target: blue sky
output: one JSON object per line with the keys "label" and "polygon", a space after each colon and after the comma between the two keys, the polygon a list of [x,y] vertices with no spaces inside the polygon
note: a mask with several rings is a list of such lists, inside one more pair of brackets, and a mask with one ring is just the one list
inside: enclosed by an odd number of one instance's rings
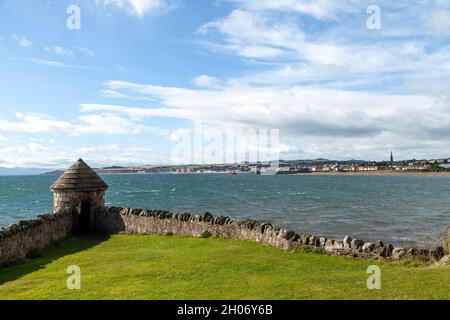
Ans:
{"label": "blue sky", "polygon": [[[380,160],[387,159],[392,148],[397,158],[450,157],[450,111],[449,106],[450,78],[450,1],[439,0],[417,1],[258,0],[114,0],[26,1],[0,0],[0,167],[64,167],[80,157],[96,165],[154,164],[174,163],[173,150],[179,142],[178,138],[199,123],[221,130],[278,129],[280,137],[280,157],[286,159],[326,157],[336,159],[358,158]],[[69,5],[76,5],[80,10],[81,29],[69,30],[66,25]],[[380,10],[381,29],[371,30],[367,27],[369,5],[376,5]]]}

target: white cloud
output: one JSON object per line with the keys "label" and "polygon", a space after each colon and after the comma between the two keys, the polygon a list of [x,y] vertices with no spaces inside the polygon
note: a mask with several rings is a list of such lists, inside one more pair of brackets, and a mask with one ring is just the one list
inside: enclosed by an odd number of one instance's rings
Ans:
{"label": "white cloud", "polygon": [[140,153],[155,152],[155,149],[146,147],[139,147],[133,146],[135,147],[129,147],[125,148],[126,151],[136,153]]}
{"label": "white cloud", "polygon": [[[53,168],[66,167],[81,156],[95,165],[124,165],[158,163],[168,163],[169,159],[161,150],[154,150],[141,145],[135,145],[131,143],[124,145],[117,144],[103,145],[96,145],[94,141],[84,140],[81,136],[91,135],[97,138],[107,135],[136,136],[140,134],[166,134],[166,130],[148,126],[128,118],[106,112],[84,114],[71,121],[63,121],[40,114],[32,114],[17,112],[15,120],[8,120],[0,119],[0,132],[11,132],[21,139],[15,139],[14,144],[8,143],[5,137],[5,144],[0,147],[0,155],[2,166],[11,167],[38,167]],[[84,143],[88,145],[76,148],[65,142],[70,139]],[[27,143],[19,141],[28,135],[31,137]]]}
{"label": "white cloud", "polygon": [[32,46],[34,44],[31,41],[26,38],[26,37],[14,34],[13,33],[12,37],[17,43],[18,46],[22,48],[27,48]]}
{"label": "white cloud", "polygon": [[16,113],[17,121],[11,121],[0,119],[0,132],[32,133],[63,133],[76,136],[95,134],[103,134],[107,135],[120,134],[133,135],[145,132],[157,132],[158,129],[133,122],[129,119],[106,112],[105,113],[80,115],[75,121],[64,121],[52,118],[45,115]]}
{"label": "white cloud", "polygon": [[180,108],[133,108],[125,106],[117,105],[91,104],[81,104],[81,112],[114,112],[124,114],[128,116],[133,119],[137,119],[147,117],[172,117],[185,119],[189,119],[194,116],[190,110],[183,110]]}
{"label": "white cloud", "polygon": [[175,9],[177,6],[177,1],[169,0],[94,0],[97,4],[97,6],[101,5],[105,6],[109,6],[111,5],[119,9],[123,9],[133,15],[140,17],[144,16],[151,13],[157,13],[166,12]]}
{"label": "white cloud", "polygon": [[[105,86],[121,93],[141,95],[151,101],[159,101],[160,107],[144,108],[128,107],[123,105],[84,104],[80,107],[82,112],[93,113],[97,112],[117,114],[127,118],[136,120],[154,117],[166,117],[187,120],[209,124],[215,128],[228,129],[232,128],[279,129],[284,151],[283,157],[316,157],[325,156],[343,159],[354,156],[369,159],[383,159],[388,149],[397,150],[398,157],[402,151],[405,157],[416,156],[418,148],[422,151],[422,156],[442,152],[441,156],[447,156],[444,151],[450,147],[448,136],[450,132],[450,113],[444,101],[428,95],[401,95],[372,92],[334,90],[308,86],[266,87],[257,87],[235,82],[209,89],[190,89],[137,84],[128,82],[110,81]],[[175,141],[178,136],[176,130],[165,134],[166,138]]]}
{"label": "white cloud", "polygon": [[206,35],[214,31],[218,31],[225,36],[224,43],[215,44],[213,48],[221,48],[228,51],[237,53],[245,57],[266,58],[272,58],[277,56],[289,54],[289,51],[298,51],[304,40],[304,34],[295,24],[289,23],[278,23],[276,19],[271,19],[256,13],[240,10],[234,10],[228,17],[207,23],[200,27],[197,32],[202,35]]}
{"label": "white cloud", "polygon": [[28,144],[28,148],[30,152],[35,153],[43,150],[44,148],[43,146],[37,143],[32,142]]}
{"label": "white cloud", "polygon": [[[80,105],[81,116],[68,122],[27,114],[18,114],[15,121],[0,120],[0,131],[32,132],[61,132],[67,134],[111,134],[136,135],[146,132],[157,133],[174,142],[186,129],[164,130],[147,126],[148,118],[163,117],[207,123],[219,128],[279,128],[282,139],[282,149],[286,157],[307,158],[311,157],[384,159],[388,150],[393,149],[403,153],[405,157],[448,156],[450,127],[449,94],[450,46],[444,37],[448,35],[449,25],[448,2],[443,0],[414,3],[407,1],[381,1],[383,25],[382,31],[373,32],[366,29],[366,2],[331,0],[228,0],[234,8],[225,16],[206,23],[198,28],[197,35],[210,51],[234,55],[245,67],[237,71],[239,78],[219,79],[211,75],[201,75],[191,80],[198,88],[157,86],[121,81],[108,81],[101,92],[103,97],[133,100],[130,108],[125,101],[117,104],[85,103]],[[98,5],[117,8],[139,17],[170,10],[170,1],[97,0]],[[106,146],[87,146],[76,151],[83,151],[98,161],[113,157],[119,161],[137,161],[133,153],[150,151],[124,146],[110,145]],[[56,67],[73,67],[51,60],[27,59],[31,62]],[[72,52],[83,51],[72,47]],[[248,64],[252,72],[245,71]],[[142,107],[135,107],[139,100]],[[58,157],[64,160],[64,152]]]}
{"label": "white cloud", "polygon": [[82,155],[90,154],[95,153],[103,153],[117,151],[121,149],[119,145],[117,144],[111,144],[113,145],[109,145],[94,147],[84,147],[77,150],[78,153]]}
{"label": "white cloud", "polygon": [[82,122],[76,125],[72,133],[76,135],[95,134],[138,134],[147,130],[152,130],[151,128],[143,125],[136,124],[129,120],[110,113],[103,113],[101,114],[97,114],[83,115],[78,118]]}
{"label": "white cloud", "polygon": [[113,165],[127,165],[160,164],[169,162],[168,155],[145,147],[125,146],[117,144],[107,145],[93,145],[77,148],[70,147],[65,145],[54,145],[47,147],[31,143],[25,143],[22,145],[4,148],[0,148],[1,166],[10,168],[19,167],[37,167],[55,169],[62,168],[66,168],[70,165],[77,159],[81,157],[93,167],[99,167]]}
{"label": "white cloud", "polygon": [[391,95],[363,92],[342,91],[309,87],[273,88],[262,88],[246,86],[229,85],[213,90],[190,90],[182,88],[175,88],[136,84],[126,82],[112,81],[107,84],[117,90],[121,88],[135,92],[161,101],[162,107],[158,108],[130,108],[125,106],[94,104],[88,104],[82,105],[81,112],[114,112],[124,114],[132,118],[161,116],[178,118],[220,124],[248,125],[256,127],[279,127],[309,135],[330,136],[349,136],[363,134],[376,134],[388,129],[397,130],[394,125],[391,129],[389,122],[383,123],[388,119],[398,117],[404,113],[403,119],[415,116],[422,112],[431,114],[436,106],[435,101],[432,97]]}
{"label": "white cloud", "polygon": [[17,113],[16,117],[19,121],[9,121],[0,119],[0,131],[9,132],[13,132],[36,133],[41,132],[64,131],[69,131],[73,129],[73,125],[71,123],[64,121],[56,120],[46,116],[34,114],[27,114]]}
{"label": "white cloud", "polygon": [[47,52],[65,57],[74,57],[76,52],[80,53],[85,56],[90,57],[94,57],[95,53],[91,50],[85,47],[76,46],[72,48],[67,48],[60,46],[49,46],[51,47],[46,47],[44,48]]}
{"label": "white cloud", "polygon": [[45,50],[48,52],[66,57],[73,57],[74,55],[73,51],[71,49],[62,47],[63,46],[54,46],[52,47],[45,47]]}
{"label": "white cloud", "polygon": [[[40,115],[16,113],[17,121],[0,120],[0,130],[30,133],[45,132],[59,132],[69,134],[94,134],[98,135],[115,134],[129,135],[149,132],[158,134],[174,142],[182,135],[186,133],[186,129],[164,130],[145,126],[146,118],[157,117],[167,117],[209,124],[218,129],[280,129],[282,158],[295,158],[326,157],[344,159],[351,157],[370,159],[384,159],[387,150],[394,149],[399,158],[402,151],[407,156],[416,155],[417,147],[422,150],[422,156],[427,154],[436,156],[436,149],[444,152],[450,148],[450,142],[447,138],[450,131],[450,112],[433,97],[422,95],[393,95],[368,92],[344,91],[301,86],[261,88],[235,82],[208,89],[191,89],[146,85],[117,81],[109,81],[105,88],[146,97],[150,101],[158,101],[158,106],[136,108],[122,105],[82,104],[80,110],[83,114],[74,121],[60,121]],[[72,159],[81,156],[91,159],[96,163],[109,164],[154,163],[153,152],[142,146],[124,146],[113,145],[87,146],[72,150],[52,145],[52,151],[60,150],[60,154],[53,152],[55,159]],[[1,149],[2,159],[12,162],[14,152],[28,152],[39,155],[40,161],[51,158],[41,144],[34,142],[19,150]],[[33,159],[24,155],[20,157],[21,163],[36,164]],[[160,155],[158,162],[168,163],[169,159]]]}
{"label": "white cloud", "polygon": [[24,146],[20,146],[10,147],[0,148],[0,154],[6,154],[11,153],[13,154],[30,153],[36,154],[41,152],[42,151],[46,150],[46,148],[42,145],[37,143],[31,142]]}
{"label": "white cloud", "polygon": [[107,89],[105,90],[101,90],[100,93],[102,97],[115,98],[129,98],[128,96],[122,93],[117,92],[117,91]]}
{"label": "white cloud", "polygon": [[[416,4],[410,5],[403,2],[396,5],[387,2],[383,8],[383,25],[387,26],[377,33],[369,33],[364,23],[356,26],[351,17],[357,22],[366,21],[357,17],[364,17],[365,11],[362,4],[332,1],[324,3],[304,1],[237,1],[231,1],[239,6],[227,16],[207,23],[198,28],[197,34],[203,37],[202,44],[215,53],[225,53],[251,59],[258,59],[266,63],[273,63],[272,68],[268,64],[264,71],[242,77],[255,82],[275,84],[290,82],[301,83],[319,81],[333,81],[329,85],[351,88],[378,84],[382,81],[401,81],[423,76],[448,78],[450,46],[445,44],[436,46],[435,36],[450,30],[450,15],[446,9],[440,8],[437,12]],[[324,10],[334,9],[330,11],[351,14],[344,19],[327,24],[317,21],[313,28],[294,12],[297,4],[309,4],[313,6],[318,5]],[[429,24],[429,27],[415,28],[405,25],[406,18],[417,19],[417,24]],[[437,29],[431,38],[425,35],[427,30]],[[420,10],[425,11],[425,18],[421,20]]]}
{"label": "white cloud", "polygon": [[219,79],[215,78],[217,77],[213,77],[206,75],[201,75],[193,79],[194,84],[199,87],[207,87],[205,88],[211,87],[215,87],[219,85],[220,83]]}
{"label": "white cloud", "polygon": [[321,20],[334,19],[338,13],[352,11],[354,11],[358,1],[350,0],[345,1],[337,0],[227,0],[249,10],[260,11],[268,10],[300,13],[312,16],[316,19]]}
{"label": "white cloud", "polygon": [[118,70],[116,71],[123,72],[127,70],[126,67],[123,66],[119,64],[115,64],[114,67]]}
{"label": "white cloud", "polygon": [[428,32],[433,35],[438,36],[443,36],[450,35],[450,11],[446,9],[437,9],[423,15],[424,24]]}
{"label": "white cloud", "polygon": [[91,50],[85,47],[80,47],[79,46],[75,47],[76,51],[77,49],[78,51],[86,56],[90,57],[94,57],[95,55],[95,53]]}
{"label": "white cloud", "polygon": [[160,100],[162,104],[162,108],[130,108],[122,106],[95,104],[88,104],[82,105],[81,112],[108,111],[126,114],[131,117],[147,117],[163,115],[184,118],[191,120],[214,121],[220,122],[227,119],[245,123],[252,122],[256,123],[267,117],[271,119],[283,118],[291,119],[297,115],[309,115],[324,119],[329,117],[331,121],[341,114],[351,114],[358,110],[372,116],[387,116],[396,110],[413,106],[430,106],[435,101],[426,97],[412,96],[387,95],[371,93],[330,90],[311,87],[271,88],[262,88],[246,86],[232,85],[223,86],[218,90],[192,90],[180,88],[163,87],[130,83],[131,82],[109,81],[106,86],[113,87],[117,90],[130,90],[142,95],[146,95],[150,98]]}
{"label": "white cloud", "polygon": [[24,61],[35,64],[40,65],[52,67],[63,68],[86,69],[92,69],[95,67],[81,65],[69,64],[53,60],[42,59],[34,58],[14,58],[11,60]]}
{"label": "white cloud", "polygon": [[47,66],[63,68],[67,68],[71,66],[70,65],[60,62],[52,60],[41,59],[33,58],[21,58],[15,60],[20,60],[30,62],[34,64],[44,65]]}

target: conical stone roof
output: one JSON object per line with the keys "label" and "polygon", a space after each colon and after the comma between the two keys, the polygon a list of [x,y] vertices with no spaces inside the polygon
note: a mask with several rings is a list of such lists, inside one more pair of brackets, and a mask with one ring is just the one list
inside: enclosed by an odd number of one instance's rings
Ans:
{"label": "conical stone roof", "polygon": [[77,161],[65,171],[51,187],[53,191],[66,189],[71,190],[87,191],[102,190],[106,190],[108,186],[97,174],[94,170],[87,165],[82,159],[80,159]]}

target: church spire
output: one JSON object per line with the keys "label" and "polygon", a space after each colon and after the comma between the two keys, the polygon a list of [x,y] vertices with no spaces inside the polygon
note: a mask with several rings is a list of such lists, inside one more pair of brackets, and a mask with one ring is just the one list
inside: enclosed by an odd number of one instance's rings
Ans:
{"label": "church spire", "polygon": [[390,160],[390,162],[393,163],[394,161],[393,157],[393,153],[391,149]]}

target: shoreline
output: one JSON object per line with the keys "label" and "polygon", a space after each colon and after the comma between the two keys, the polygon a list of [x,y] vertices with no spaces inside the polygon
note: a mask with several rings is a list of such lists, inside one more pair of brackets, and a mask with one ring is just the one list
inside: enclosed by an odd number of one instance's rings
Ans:
{"label": "shoreline", "polygon": [[347,176],[376,175],[385,175],[408,176],[450,176],[450,172],[423,172],[419,171],[403,172],[391,171],[385,170],[387,171],[383,171],[351,172],[322,172],[302,173],[296,175],[318,175],[316,176],[325,175]]}
{"label": "shoreline", "polygon": [[[403,171],[399,172],[386,170],[387,171],[347,172],[318,172],[304,173],[282,174],[275,174],[278,176],[327,176],[325,175],[334,176],[354,176],[377,175],[385,175],[408,176],[450,176],[450,171],[446,172],[427,172],[415,171],[407,172]],[[145,173],[123,172],[98,172],[98,174],[103,175],[228,175],[233,176],[226,172],[195,173]],[[58,174],[40,174],[38,175],[19,175],[22,176],[58,176]],[[256,175],[256,174],[248,172],[237,172],[236,175]]]}
{"label": "shoreline", "polygon": [[[305,173],[283,174],[267,175],[270,176],[359,176],[382,175],[405,176],[450,176],[450,172],[422,172],[418,171],[410,172],[379,171],[373,171],[371,172],[317,172]],[[98,173],[101,175],[226,175],[233,176],[228,173],[224,172],[213,172],[211,173]],[[255,175],[257,174],[246,172],[236,173],[236,175]]]}

